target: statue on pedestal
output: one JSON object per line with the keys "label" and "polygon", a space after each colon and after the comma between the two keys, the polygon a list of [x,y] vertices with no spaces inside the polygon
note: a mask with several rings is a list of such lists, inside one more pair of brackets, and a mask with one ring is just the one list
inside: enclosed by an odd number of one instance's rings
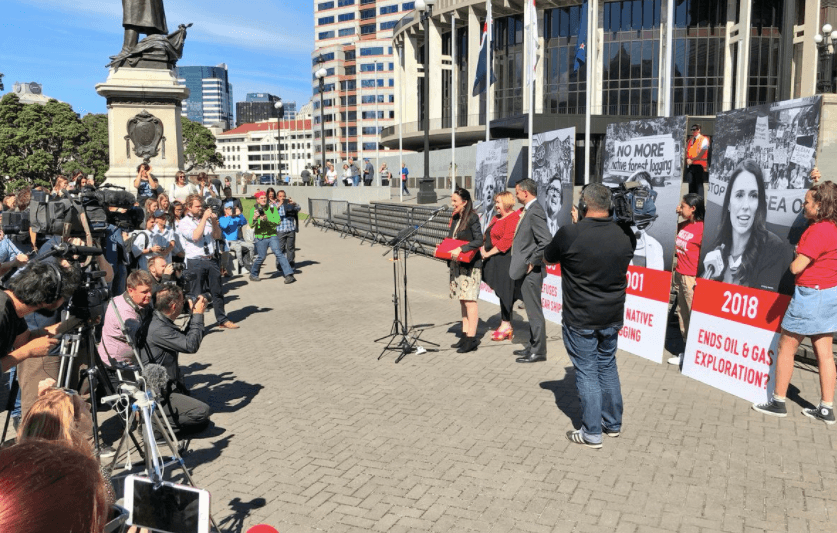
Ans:
{"label": "statue on pedestal", "polygon": [[[168,30],[163,0],[122,0],[123,8],[123,26],[125,30],[122,51],[117,55],[112,57],[107,67],[117,69],[121,67],[171,69],[182,56],[183,48],[186,37],[186,30],[193,24],[181,24],[175,32],[168,34]],[[141,33],[147,36],[142,41],[138,40]]]}

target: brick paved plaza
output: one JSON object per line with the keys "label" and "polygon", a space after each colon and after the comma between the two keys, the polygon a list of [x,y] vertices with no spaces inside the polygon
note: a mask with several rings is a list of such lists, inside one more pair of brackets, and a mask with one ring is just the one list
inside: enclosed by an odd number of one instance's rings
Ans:
{"label": "brick paved plaza", "polygon": [[408,356],[397,365],[392,353],[377,361],[382,345],[372,341],[388,333],[392,319],[392,270],[383,248],[311,227],[303,228],[298,241],[299,282],[285,286],[281,277],[247,285],[241,276],[230,281],[227,310],[242,329],[209,334],[199,355],[181,357],[195,395],[212,403],[215,427],[191,442],[192,454],[185,456],[198,484],[212,491],[213,510],[224,531],[243,531],[258,523],[270,523],[282,533],[317,531],[676,532],[837,531],[837,478],[834,429],[802,416],[800,404],[820,399],[817,372],[799,365],[792,384],[792,410],[787,419],[768,418],[751,410],[746,402],[680,375],[676,367],[654,364],[620,351],[618,358],[626,409],[622,437],[606,439],[600,451],[569,444],[564,432],[579,424],[580,413],[571,366],[560,339],[560,327],[549,325],[549,360],[543,364],[517,365],[512,354],[527,337],[523,314],[515,317],[515,343],[491,343],[485,333],[498,325],[499,307],[480,302],[482,346],[477,352],[462,355],[449,348],[460,307],[448,298],[446,265],[420,256],[409,259],[410,301],[413,323],[432,323],[422,337],[442,345],[440,352]]}

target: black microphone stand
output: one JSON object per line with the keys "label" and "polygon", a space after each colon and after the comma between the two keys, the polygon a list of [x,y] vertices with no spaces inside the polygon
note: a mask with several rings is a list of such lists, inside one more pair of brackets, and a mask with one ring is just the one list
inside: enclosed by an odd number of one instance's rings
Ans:
{"label": "black microphone stand", "polygon": [[[394,288],[393,296],[394,314],[394,320],[389,334],[374,341],[378,342],[388,338],[390,339],[379,356],[378,361],[389,351],[401,352],[394,362],[399,363],[407,354],[415,352],[419,354],[437,350],[429,350],[418,344],[422,330],[409,326],[407,262],[412,246],[405,246],[416,234],[447,207],[442,207],[433,212],[422,224],[403,230],[387,244],[392,247],[393,278]],[[403,306],[399,306],[399,265],[401,261],[399,250],[404,246],[402,291],[403,293]],[[438,344],[428,341],[423,341],[427,344],[438,347]],[[387,251],[383,255],[391,252]]]}

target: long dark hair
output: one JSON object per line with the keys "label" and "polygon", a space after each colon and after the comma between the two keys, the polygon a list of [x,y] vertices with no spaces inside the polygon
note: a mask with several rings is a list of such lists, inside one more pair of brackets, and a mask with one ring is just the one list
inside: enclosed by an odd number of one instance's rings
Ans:
{"label": "long dark hair", "polygon": [[748,159],[741,162],[734,170],[727,185],[722,211],[721,225],[714,244],[714,249],[724,245],[722,253],[724,264],[727,266],[732,248],[732,235],[733,231],[730,219],[729,207],[731,194],[735,181],[744,172],[749,172],[755,177],[758,194],[758,205],[753,218],[753,223],[750,238],[742,257],[740,272],[740,284],[746,284],[752,267],[761,253],[769,233],[766,227],[766,219],[767,203],[762,170],[755,161]]}
{"label": "long dark hair", "polygon": [[454,220],[460,219],[465,223],[460,225],[457,233],[464,231],[472,216],[477,216],[473,208],[473,204],[470,193],[467,189],[457,187],[453,194],[460,196],[461,200],[466,204],[461,212],[452,216],[452,224]]}
{"label": "long dark hair", "polygon": [[705,217],[705,206],[703,197],[695,193],[690,193],[683,196],[682,201],[695,210],[693,214],[694,221],[703,221]]}
{"label": "long dark hair", "polygon": [[[274,201],[276,200],[277,196],[276,192],[274,188],[271,187],[266,190],[266,194],[269,201]],[[273,197],[271,200],[271,193],[273,193]]]}

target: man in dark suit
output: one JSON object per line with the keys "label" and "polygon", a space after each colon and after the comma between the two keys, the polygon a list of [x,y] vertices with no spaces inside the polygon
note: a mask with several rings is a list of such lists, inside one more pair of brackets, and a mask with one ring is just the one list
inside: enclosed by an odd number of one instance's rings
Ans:
{"label": "man in dark suit", "polygon": [[530,326],[530,341],[522,350],[514,351],[517,363],[532,363],[546,360],[546,343],[545,322],[541,301],[542,286],[546,273],[543,257],[544,249],[552,239],[547,224],[545,211],[537,200],[537,182],[527,178],[519,181],[515,188],[516,198],[525,206],[514,236],[509,274],[519,288],[527,314]]}

